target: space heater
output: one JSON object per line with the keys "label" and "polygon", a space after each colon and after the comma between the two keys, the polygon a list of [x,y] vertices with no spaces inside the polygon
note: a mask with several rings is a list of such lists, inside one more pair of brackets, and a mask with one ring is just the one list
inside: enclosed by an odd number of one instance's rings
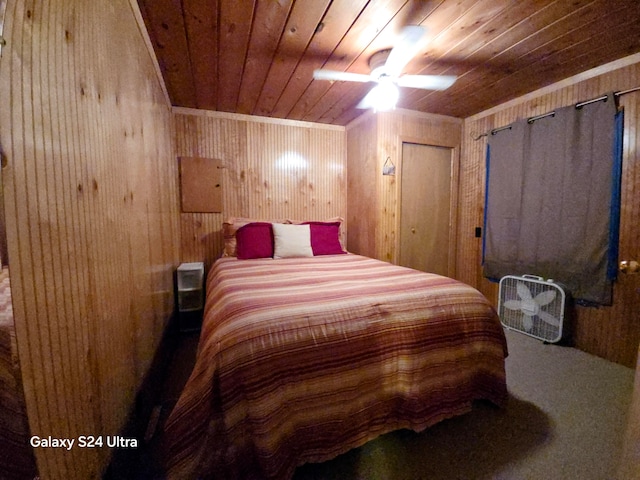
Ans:
{"label": "space heater", "polygon": [[546,280],[539,276],[529,275],[516,276],[508,275],[500,279],[498,312],[502,325],[508,329],[514,330],[549,343],[558,343],[563,337],[563,325],[565,314],[565,304],[566,296],[564,288],[559,284],[550,279]]}

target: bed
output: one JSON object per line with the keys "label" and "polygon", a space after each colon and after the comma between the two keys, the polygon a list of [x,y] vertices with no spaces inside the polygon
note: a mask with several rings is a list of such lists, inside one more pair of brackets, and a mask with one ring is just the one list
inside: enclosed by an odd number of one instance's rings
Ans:
{"label": "bed", "polygon": [[507,399],[504,364],[507,352],[504,334],[493,307],[478,291],[456,280],[413,270],[358,255],[347,253],[288,258],[219,258],[208,272],[205,312],[194,370],[165,426],[167,478],[248,478],[289,479],[300,464],[325,461],[395,429],[410,429],[418,432],[440,421],[470,411],[474,400],[485,399],[501,407]]}

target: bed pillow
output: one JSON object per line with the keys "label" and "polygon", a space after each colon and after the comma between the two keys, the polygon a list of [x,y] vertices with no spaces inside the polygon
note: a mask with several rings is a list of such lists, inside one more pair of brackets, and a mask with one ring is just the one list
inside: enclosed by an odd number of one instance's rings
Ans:
{"label": "bed pillow", "polygon": [[242,259],[267,258],[273,257],[274,250],[274,246],[272,228],[272,224],[264,222],[249,223],[239,228],[236,232],[236,246],[237,258]]}
{"label": "bed pillow", "polygon": [[252,222],[253,220],[243,221],[233,218],[231,218],[223,223],[223,234],[224,246],[223,257],[237,257],[237,247],[236,234],[238,229],[247,224]]}
{"label": "bed pillow", "polygon": [[333,224],[338,223],[338,240],[340,244],[341,253],[347,253],[345,246],[345,232],[343,227],[344,219],[338,216],[326,219],[318,220],[305,220],[301,221],[290,219],[288,219],[286,223],[297,224]]}
{"label": "bed pillow", "polygon": [[313,252],[311,242],[310,225],[272,224],[274,239],[274,258],[307,257],[313,257]]}
{"label": "bed pillow", "polygon": [[222,227],[224,244],[223,257],[237,257],[237,248],[236,233],[239,228],[250,223],[287,223],[287,220],[264,220],[241,217],[231,217],[224,221]]}
{"label": "bed pillow", "polygon": [[341,222],[304,222],[310,226],[311,244],[314,256],[321,255],[346,254],[345,253],[340,242],[340,228]]}

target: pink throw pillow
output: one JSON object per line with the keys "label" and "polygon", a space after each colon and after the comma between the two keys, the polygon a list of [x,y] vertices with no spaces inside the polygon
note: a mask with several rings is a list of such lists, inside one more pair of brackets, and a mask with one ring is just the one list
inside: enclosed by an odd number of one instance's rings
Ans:
{"label": "pink throw pillow", "polygon": [[305,222],[305,224],[310,224],[311,244],[314,256],[322,255],[345,254],[340,243],[339,234],[340,222]]}
{"label": "pink throw pillow", "polygon": [[236,233],[237,251],[237,258],[242,259],[267,258],[273,256],[274,249],[274,245],[272,227],[271,223],[259,222],[254,222],[243,226],[238,229]]}

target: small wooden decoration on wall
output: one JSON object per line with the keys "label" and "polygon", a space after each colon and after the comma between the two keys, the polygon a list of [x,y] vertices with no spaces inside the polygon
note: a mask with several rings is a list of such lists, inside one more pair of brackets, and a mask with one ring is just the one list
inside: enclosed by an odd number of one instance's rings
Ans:
{"label": "small wooden decoration on wall", "polygon": [[220,160],[216,159],[193,157],[179,157],[180,180],[181,196],[181,209],[183,213],[218,213],[222,211],[222,164]]}

